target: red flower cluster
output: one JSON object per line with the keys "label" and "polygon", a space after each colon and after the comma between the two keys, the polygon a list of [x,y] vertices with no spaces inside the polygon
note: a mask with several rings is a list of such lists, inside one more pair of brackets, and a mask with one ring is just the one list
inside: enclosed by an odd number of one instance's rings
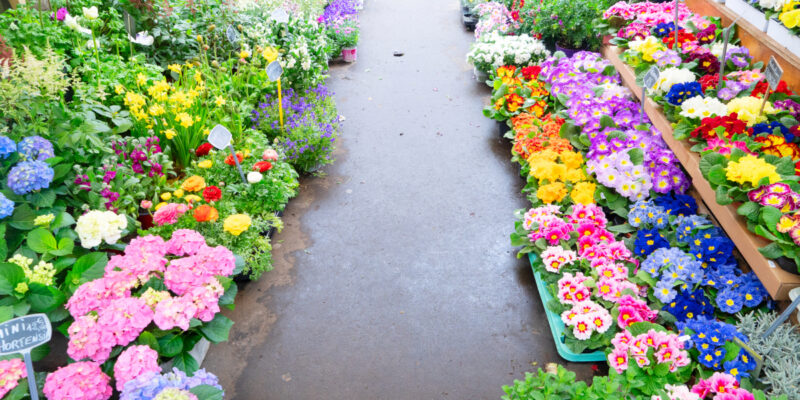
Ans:
{"label": "red flower cluster", "polygon": [[202,143],[196,150],[196,156],[200,157],[209,154],[209,153],[213,148],[213,146],[209,143]]}
{"label": "red flower cluster", "polygon": [[700,125],[691,132],[691,136],[695,138],[701,138],[705,140],[709,140],[718,137],[716,129],[721,126],[724,130],[723,134],[725,138],[730,138],[737,134],[743,134],[746,129],[746,123],[738,119],[738,113],[731,113],[730,115],[719,117],[711,117],[703,118]]}
{"label": "red flower cluster", "polygon": [[268,161],[259,161],[254,164],[252,170],[255,171],[262,173],[269,171],[272,167],[272,164]]}
{"label": "red flower cluster", "polygon": [[[701,77],[698,81],[701,85],[702,89],[704,93],[709,88],[715,89],[718,84],[718,74],[709,74]],[[724,76],[723,80],[726,80]]]}
{"label": "red flower cluster", "polygon": [[537,65],[532,66],[524,67],[521,70],[524,79],[529,81],[532,80],[538,79],[538,77],[541,71],[541,67]]}
{"label": "red flower cluster", "polygon": [[[768,82],[765,80],[757,82],[756,86],[752,92],[752,96],[760,98],[766,91],[769,86]],[[790,96],[795,93],[789,89],[786,82],[782,79],[774,92],[778,93],[782,93]]]}
{"label": "red flower cluster", "polygon": [[720,62],[714,54],[706,53],[699,54],[697,53],[692,53],[687,59],[688,62],[697,61],[699,69],[707,74],[718,74],[720,67]]}
{"label": "red flower cluster", "polygon": [[208,186],[203,190],[202,195],[204,200],[209,203],[220,200],[222,193],[220,189],[216,186]]}
{"label": "red flower cluster", "polygon": [[[696,40],[696,38],[694,34],[685,30],[686,29],[682,29],[678,31],[678,41],[683,49],[684,43],[692,42]],[[675,36],[673,32],[663,38],[662,41],[664,43],[672,50],[675,40]]]}
{"label": "red flower cluster", "polygon": [[[236,165],[232,155],[228,155],[225,160],[224,162],[228,165],[232,166]],[[243,154],[240,152],[236,152],[236,156],[240,164],[241,163],[243,162],[244,158]]]}

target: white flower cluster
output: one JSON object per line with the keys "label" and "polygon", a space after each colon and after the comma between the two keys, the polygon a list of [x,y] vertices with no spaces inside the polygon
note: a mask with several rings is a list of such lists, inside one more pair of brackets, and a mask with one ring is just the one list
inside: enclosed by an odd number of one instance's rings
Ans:
{"label": "white flower cluster", "polygon": [[762,9],[776,11],[781,11],[785,4],[790,1],[784,0],[759,0],[759,5]]}
{"label": "white flower cluster", "polygon": [[39,263],[32,268],[30,267],[33,262],[33,260],[20,254],[16,254],[11,258],[6,261],[8,262],[17,265],[22,269],[26,277],[30,283],[38,283],[49,286],[54,284],[54,277],[57,272],[53,264],[40,259]]}
{"label": "white flower cluster", "polygon": [[659,80],[656,85],[655,90],[659,94],[667,93],[674,84],[692,82],[696,80],[695,74],[691,71],[687,69],[674,67],[670,67],[661,72]]}
{"label": "white flower cluster", "polygon": [[78,218],[75,230],[81,241],[81,246],[85,248],[91,248],[100,245],[104,239],[107,244],[114,244],[120,239],[122,231],[127,227],[127,218],[123,215],[118,215],[111,211],[104,211],[92,210]]}
{"label": "white flower cluster", "polygon": [[689,118],[696,118],[700,119],[715,116],[724,116],[728,114],[727,106],[716,98],[712,97],[704,97],[698,95],[684,101],[681,105],[681,110],[680,115]]}
{"label": "white flower cluster", "polygon": [[549,56],[549,52],[545,48],[542,42],[525,34],[517,36],[505,36],[496,31],[486,35],[481,36],[473,45],[467,56],[467,61],[483,72],[489,73],[504,65],[526,66],[534,64]]}

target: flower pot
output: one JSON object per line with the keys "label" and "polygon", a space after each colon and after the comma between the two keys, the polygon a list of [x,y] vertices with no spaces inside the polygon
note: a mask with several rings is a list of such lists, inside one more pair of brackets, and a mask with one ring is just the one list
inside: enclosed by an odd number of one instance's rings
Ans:
{"label": "flower pot", "polygon": [[764,13],[750,5],[746,0],[726,0],[725,5],[737,14],[742,16],[743,19],[766,32],[768,28],[769,22]]}
{"label": "flower pot", "polygon": [[557,44],[555,45],[556,51],[560,51],[564,53],[566,57],[570,58],[575,54],[583,50],[581,49],[573,49],[562,47]]}
{"label": "flower pot", "polygon": [[798,266],[790,259],[786,257],[779,257],[779,258],[772,260],[782,270],[790,273],[796,275],[800,275],[800,272],[798,272]]}
{"label": "flower pot", "polygon": [[462,15],[462,22],[466,29],[470,31],[473,31],[476,27],[478,21],[477,17],[471,14],[466,14]]}
{"label": "flower pot", "polygon": [[510,131],[511,127],[509,126],[508,121],[497,121],[498,129],[498,130],[500,137],[505,137],[506,133]]}
{"label": "flower pot", "polygon": [[342,49],[342,57],[345,62],[352,63],[356,61],[357,57],[357,51],[356,47],[346,47]]}
{"label": "flower pot", "polygon": [[800,38],[787,28],[779,21],[771,21],[768,26],[767,35],[773,38],[780,44],[786,47],[788,51],[796,55],[800,56]]}
{"label": "flower pot", "polygon": [[473,70],[473,75],[477,82],[484,83],[489,79],[488,74],[480,70],[476,67],[474,67]]}
{"label": "flower pot", "polygon": [[151,228],[154,226],[153,220],[153,216],[148,211],[144,211],[140,210],[137,220],[139,221],[141,225],[141,229],[144,230]]}

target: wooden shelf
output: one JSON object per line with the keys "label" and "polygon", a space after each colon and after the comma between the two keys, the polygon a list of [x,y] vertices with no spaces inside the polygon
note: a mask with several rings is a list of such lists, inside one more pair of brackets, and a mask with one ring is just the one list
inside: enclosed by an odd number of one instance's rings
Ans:
{"label": "wooden shelf", "polygon": [[[735,205],[722,206],[717,203],[715,192],[699,170],[699,154],[691,151],[689,141],[679,141],[674,138],[672,126],[657,104],[649,97],[645,102],[645,110],[652,124],[662,133],[662,137],[689,174],[695,188],[710,211],[732,240],[747,263],[756,274],[774,300],[786,300],[790,289],[800,286],[800,275],[791,274],[779,268],[775,262],[767,259],[757,250],[769,244],[767,240],[750,232],[747,228],[744,219],[737,214]],[[636,83],[636,77],[633,70],[620,59],[620,49],[614,46],[605,46],[602,50],[603,56],[612,62],[621,76],[623,84],[628,87],[639,100],[642,90]]]}
{"label": "wooden shelf", "polygon": [[[748,48],[752,57],[757,61],[761,61],[766,64],[769,60],[770,56],[774,57],[784,70],[783,80],[785,80],[790,88],[800,88],[800,58],[789,51],[786,47],[746,20],[742,18],[737,21],[736,33],[742,45]],[[686,5],[694,12],[701,15],[721,18],[722,24],[727,28],[739,15],[723,4],[710,0],[686,0]],[[780,22],[772,21],[769,24],[775,24]]]}

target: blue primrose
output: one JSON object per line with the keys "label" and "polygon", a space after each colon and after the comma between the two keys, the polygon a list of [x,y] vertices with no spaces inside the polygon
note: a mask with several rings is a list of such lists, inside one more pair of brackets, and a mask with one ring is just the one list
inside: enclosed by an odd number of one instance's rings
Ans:
{"label": "blue primrose", "polygon": [[654,29],[653,33],[657,36],[660,37],[664,37],[666,36],[675,30],[675,26],[674,22],[671,22],[667,23],[661,23],[657,25]]}
{"label": "blue primrose", "polygon": [[732,314],[738,313],[742,308],[744,304],[744,296],[733,288],[725,288],[718,293],[716,298],[717,308],[725,313]]}
{"label": "blue primrose", "polygon": [[702,85],[698,82],[688,82],[684,83],[679,83],[672,86],[666,96],[667,101],[672,105],[676,106],[680,106],[685,100],[702,94]]}

